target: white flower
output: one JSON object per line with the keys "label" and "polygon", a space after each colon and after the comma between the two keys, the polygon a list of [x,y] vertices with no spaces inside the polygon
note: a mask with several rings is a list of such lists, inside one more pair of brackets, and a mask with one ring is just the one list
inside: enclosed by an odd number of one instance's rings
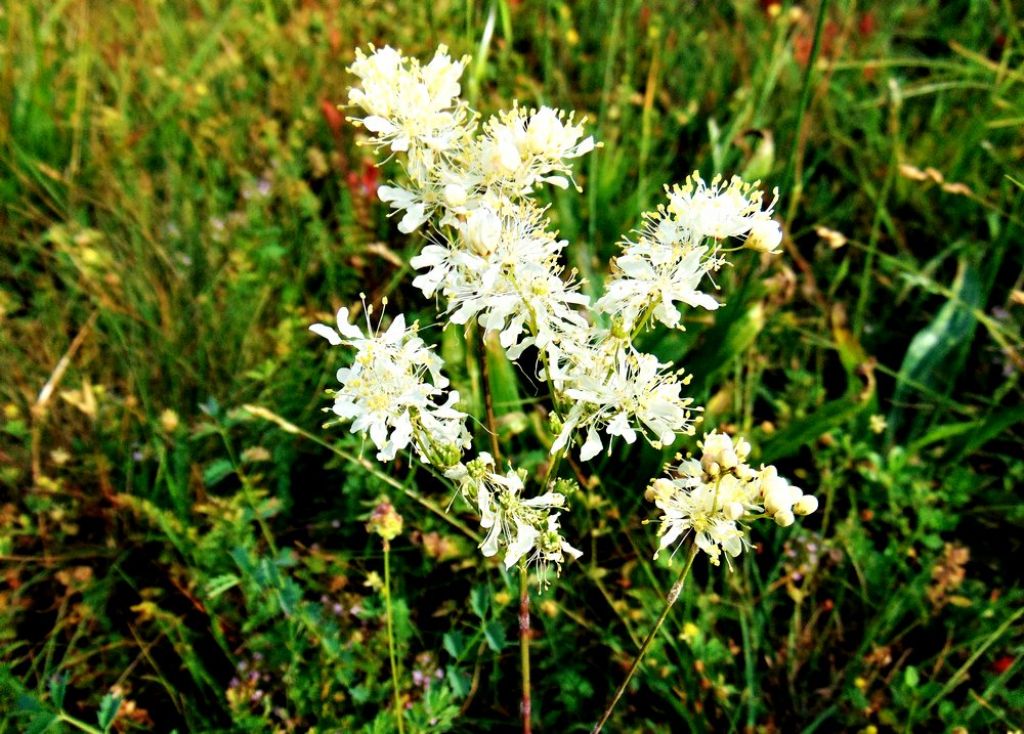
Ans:
{"label": "white flower", "polygon": [[474,210],[454,225],[459,239],[447,245],[429,245],[411,261],[414,268],[427,270],[412,282],[429,297],[440,291],[448,300],[447,311],[453,324],[466,324],[475,318],[485,331],[498,331],[500,342],[512,359],[517,359],[530,344],[544,350],[555,344],[567,333],[587,329],[587,322],[574,307],[589,304],[589,299],[576,291],[576,284],[562,279],[558,257],[565,244],[544,229],[543,212],[535,208],[506,201],[497,210],[486,205]]}
{"label": "white flower", "polygon": [[512,110],[504,112],[488,120],[471,153],[467,155],[470,166],[488,188],[501,191],[505,196],[528,196],[538,184],[548,183],[564,189],[569,185],[571,170],[568,160],[582,156],[595,148],[593,137],[583,138],[583,123],[574,121],[562,111],[546,107],[534,110],[514,106]]}
{"label": "white flower", "polygon": [[606,313],[620,315],[628,328],[634,327],[641,316],[651,309],[654,318],[670,328],[676,328],[681,321],[677,303],[716,311],[720,304],[710,295],[701,291],[699,287],[707,274],[718,269],[723,261],[709,253],[710,249],[705,246],[662,245],[643,241],[637,245],[627,245],[622,256],[615,260],[616,271],[604,295],[597,303],[597,308]]}
{"label": "white flower", "polygon": [[746,543],[745,535],[733,518],[728,517],[716,499],[715,486],[701,483],[697,488],[687,489],[681,487],[664,497],[659,497],[655,503],[662,511],[659,548],[655,554],[655,558],[665,549],[676,544],[690,531],[694,532],[696,545],[708,555],[714,565],[718,565],[723,549],[730,558],[740,554]]}
{"label": "white flower", "polygon": [[711,238],[715,240],[746,236],[756,224],[770,222],[775,199],[762,211],[763,194],[756,188],[756,184],[747,184],[737,177],[732,177],[726,184],[720,176],[716,176],[708,186],[698,173],[694,172],[682,185],[677,185],[669,189],[667,211],[675,223],[692,233],[696,239]]}
{"label": "white flower", "polygon": [[528,561],[539,566],[541,578],[543,584],[546,577],[546,570],[550,564],[554,564],[559,574],[566,555],[578,560],[582,556],[582,552],[574,547],[562,537],[559,522],[560,513],[552,513],[547,516],[547,528],[539,533],[533,542],[533,551]]}
{"label": "white flower", "polygon": [[565,508],[565,498],[561,493],[552,491],[527,499],[523,498],[525,473],[508,470],[504,475],[493,472],[494,459],[488,454],[482,454],[479,458],[470,464],[461,478],[463,495],[479,510],[481,527],[488,531],[480,546],[482,554],[486,557],[496,556],[504,547],[504,565],[508,570],[525,558],[528,563],[537,563],[544,567],[553,562],[560,568],[566,554],[576,559],[582,554],[561,537],[558,519],[561,514],[555,511]]}
{"label": "white flower", "polygon": [[551,448],[553,453],[562,449],[576,431],[586,430],[586,438],[580,453],[581,460],[589,460],[604,448],[599,432],[621,437],[628,443],[633,443],[640,432],[656,447],[672,444],[678,433],[693,433],[693,417],[692,399],[681,395],[681,388],[688,378],[681,381],[678,372],[666,372],[668,365],[660,362],[655,356],[639,352],[616,340],[609,340],[606,344],[576,357],[578,373],[567,371],[559,377],[567,383],[565,394],[575,403],[565,418],[562,431]]}
{"label": "white flower", "polygon": [[349,70],[360,79],[360,85],[349,90],[349,102],[367,113],[365,117],[354,119],[374,135],[374,144],[379,147],[386,147],[395,152],[409,152],[413,158],[428,151],[447,151],[466,135],[464,123],[467,112],[464,104],[459,100],[461,76],[468,58],[454,61],[449,57],[445,46],[440,46],[431,61],[425,66],[389,47],[375,49],[371,46],[372,53],[368,56],[361,50],[356,50],[356,59]]}
{"label": "white flower", "polygon": [[731,437],[723,433],[711,432],[703,438],[701,459],[686,459],[673,469],[671,478],[660,478],[654,482],[647,495],[663,513],[659,520],[659,547],[655,557],[663,550],[680,542],[692,531],[696,546],[707,554],[713,564],[718,565],[723,551],[727,558],[738,556],[749,543],[746,537],[747,525],[759,517],[769,516],[783,528],[795,522],[794,513],[808,514],[817,508],[817,500],[794,487],[780,477],[774,467],[763,467],[759,473],[745,463],[751,447],[744,439]]}
{"label": "white flower", "polygon": [[337,329],[325,324],[313,324],[310,330],[325,338],[333,345],[344,345],[354,348],[356,352],[352,365],[338,370],[337,377],[342,386],[335,393],[333,412],[343,420],[352,422],[351,432],[366,433],[378,449],[378,459],[385,461],[394,459],[397,453],[412,444],[425,462],[469,445],[469,435],[465,425],[466,415],[453,407],[460,400],[457,391],[445,392],[449,380],[441,372],[443,361],[416,335],[417,324],[407,330],[403,314],[396,316],[386,332],[374,331],[367,314],[368,330],[367,335],[348,321],[349,309],[340,308],[337,315]]}

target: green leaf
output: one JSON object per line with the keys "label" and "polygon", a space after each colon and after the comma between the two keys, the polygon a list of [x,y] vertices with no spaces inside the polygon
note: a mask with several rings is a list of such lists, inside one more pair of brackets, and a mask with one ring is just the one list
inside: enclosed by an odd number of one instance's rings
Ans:
{"label": "green leaf", "polygon": [[449,655],[456,659],[460,658],[465,648],[465,639],[461,632],[455,631],[444,633],[443,640],[443,647]]}
{"label": "green leaf", "polygon": [[224,574],[215,577],[208,582],[206,586],[206,593],[208,597],[212,599],[217,597],[240,583],[239,577],[233,574]]}
{"label": "green leaf", "polygon": [[208,487],[216,485],[228,476],[234,472],[234,467],[228,459],[222,458],[213,461],[203,470],[203,478],[204,484]]}
{"label": "green leaf", "polygon": [[53,705],[58,709],[62,709],[67,686],[67,674],[57,674],[51,678],[49,688]]}
{"label": "green leaf", "polygon": [[897,377],[897,385],[892,400],[893,407],[889,416],[889,437],[893,437],[904,421],[906,406],[914,403],[920,390],[935,390],[944,396],[949,394],[964,363],[963,358],[974,334],[977,323],[972,311],[983,307],[981,282],[978,269],[961,258],[955,280],[951,288],[953,297],[945,303],[930,323],[916,334],[909,344]]}
{"label": "green leaf", "polygon": [[982,421],[974,423],[974,429],[970,437],[964,444],[958,456],[967,455],[981,448],[984,444],[1002,434],[1014,425],[1020,422],[1024,422],[1024,406],[995,411]]}
{"label": "green leaf", "polygon": [[446,673],[446,678],[454,694],[458,698],[463,698],[468,695],[471,687],[471,677],[467,672],[456,666],[448,666]]}
{"label": "green leaf", "polygon": [[98,722],[100,727],[104,732],[108,731],[110,727],[113,723],[121,704],[121,698],[113,694],[108,693],[101,701],[98,713]]}
{"label": "green leaf", "polygon": [[25,734],[41,734],[55,728],[55,725],[59,725],[59,719],[56,713],[48,711],[43,711],[32,716],[29,720],[27,728],[24,731]]}
{"label": "green leaf", "polygon": [[694,377],[694,384],[690,394],[700,395],[716,373],[724,367],[732,365],[735,358],[743,355],[753,343],[765,324],[764,306],[756,300],[743,310],[730,304],[716,313],[716,323],[704,336],[701,348],[690,357],[687,369]]}
{"label": "green leaf", "polygon": [[471,607],[473,612],[479,619],[484,620],[490,607],[490,592],[487,586],[479,585],[472,588],[470,595]]}
{"label": "green leaf", "polygon": [[507,641],[504,626],[498,622],[492,620],[484,625],[483,630],[488,647],[495,652],[501,651],[505,646]]}

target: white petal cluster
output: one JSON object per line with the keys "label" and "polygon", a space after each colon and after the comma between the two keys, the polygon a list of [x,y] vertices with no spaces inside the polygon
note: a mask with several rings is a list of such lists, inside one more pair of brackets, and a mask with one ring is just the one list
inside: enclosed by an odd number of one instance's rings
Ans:
{"label": "white petal cluster", "polygon": [[[431,151],[444,151],[452,148],[463,135],[467,109],[459,97],[461,90],[460,79],[468,58],[453,61],[448,54],[447,47],[441,45],[428,65],[423,66],[414,58],[408,58],[389,46],[373,50],[369,56],[359,49],[349,71],[359,78],[361,86],[350,88],[349,103],[362,109],[364,117],[354,119],[373,135],[374,145],[396,152],[413,153],[417,156],[426,156]],[[427,160],[417,160],[417,164],[425,164]]]}
{"label": "white petal cluster", "polygon": [[452,323],[463,325],[474,319],[487,331],[499,332],[501,343],[512,359],[517,359],[528,345],[548,350],[556,347],[566,335],[586,331],[588,324],[576,307],[587,305],[588,299],[577,291],[577,285],[563,277],[559,257],[567,243],[544,229],[543,211],[529,205],[506,202],[498,209],[483,205],[455,223],[456,236],[450,243],[429,245],[411,261],[414,268],[427,270],[413,281],[428,297],[440,292],[447,301],[447,312]]}
{"label": "white petal cluster", "polygon": [[485,188],[512,197],[528,196],[540,183],[548,183],[566,189],[572,176],[568,161],[592,151],[595,145],[592,137],[583,138],[583,123],[574,121],[562,111],[547,107],[534,110],[515,106],[512,110],[503,112],[486,123],[482,134],[475,142],[469,162]]}
{"label": "white petal cluster", "polygon": [[495,473],[495,460],[489,453],[481,452],[477,459],[447,472],[448,476],[458,480],[464,497],[479,510],[481,527],[488,531],[480,547],[485,558],[495,556],[504,548],[504,564],[508,570],[525,558],[528,563],[541,565],[542,575],[548,565],[554,564],[559,572],[566,555],[576,559],[583,554],[562,537],[559,525],[560,511],[566,508],[565,496],[559,492],[552,491],[527,499],[523,498],[525,472],[510,469],[504,474]]}
{"label": "white petal cluster", "polygon": [[388,46],[374,50],[368,55],[359,49],[350,70],[361,82],[349,91],[349,102],[365,116],[352,118],[370,134],[370,145],[401,156],[409,180],[404,186],[386,185],[378,188],[380,198],[401,216],[399,230],[411,233],[435,216],[446,226],[457,221],[484,200],[517,200],[530,195],[537,186],[546,183],[565,188],[571,179],[570,161],[594,149],[593,137],[584,137],[583,122],[554,108],[526,109],[517,106],[490,119],[478,130],[478,116],[460,97],[460,79],[468,59],[453,60],[442,45],[426,66]]}
{"label": "white petal cluster", "polygon": [[[713,277],[727,263],[724,255],[742,247],[765,253],[777,253],[783,234],[757,184],[717,177],[707,183],[696,173],[667,191],[667,201],[645,217],[640,230],[625,240],[604,294],[594,305],[581,291],[577,276],[562,264],[566,242],[551,231],[545,209],[530,199],[542,185],[575,186],[571,165],[596,146],[580,119],[550,107],[514,107],[485,121],[460,98],[460,80],[468,59],[454,60],[443,45],[426,65],[389,47],[358,53],[350,69],[360,82],[348,95],[371,145],[403,166],[403,177],[377,189],[406,234],[425,227],[429,243],[410,261],[417,274],[413,283],[428,298],[439,298],[449,322],[493,332],[511,360],[537,356],[537,375],[551,387],[554,467],[564,451],[576,447],[583,461],[599,455],[617,437],[632,445],[640,435],[657,448],[673,443],[679,434],[692,435],[698,409],[682,391],[690,377],[633,346],[634,336],[653,321],[679,329],[682,308],[719,309]],[[509,569],[524,559],[542,566],[580,555],[561,535],[559,520],[566,496],[554,490],[524,499],[524,472],[499,472],[488,453],[464,465],[460,454],[470,444],[463,414],[454,409],[458,393],[447,394],[440,360],[398,317],[386,333],[365,335],[349,324],[343,308],[337,329],[319,324],[312,329],[334,342],[356,348],[355,365],[340,371],[334,411],[370,436],[385,460],[409,445],[461,487],[461,494],[478,512],[487,535],[480,548],[486,557],[502,553]],[[782,526],[815,509],[818,502],[779,477],[772,466],[755,471],[746,463],[750,445],[717,432],[705,435],[701,459],[687,459],[652,487],[652,497],[661,509],[661,550],[693,531],[696,544],[716,562],[741,553],[750,519],[769,516]],[[591,310],[610,316],[611,329],[594,324]]]}
{"label": "white petal cluster", "polygon": [[724,262],[709,246],[691,243],[687,237],[677,238],[673,228],[663,226],[649,218],[648,225],[641,233],[637,241],[624,243],[623,254],[615,259],[615,275],[608,285],[605,293],[597,303],[598,310],[621,317],[625,329],[632,329],[647,312],[670,329],[680,325],[679,304],[716,311],[720,304],[713,296],[701,290],[701,285],[707,275],[719,269]]}
{"label": "white petal cluster", "polygon": [[709,239],[718,240],[747,237],[756,225],[770,224],[777,193],[767,207],[763,207],[763,195],[757,183],[749,184],[734,176],[727,182],[720,176],[716,176],[708,185],[697,172],[693,172],[682,185],[678,184],[668,189],[667,212],[678,226],[687,231],[697,240]]}
{"label": "white petal cluster", "polygon": [[795,514],[809,514],[817,510],[817,500],[779,477],[775,467],[770,466],[755,470],[746,463],[750,450],[749,444],[741,438],[733,438],[724,433],[712,432],[704,436],[701,459],[686,459],[671,470],[670,477],[655,480],[647,495],[664,514],[658,519],[660,540],[655,559],[662,550],[676,545],[692,532],[696,546],[707,554],[713,564],[719,565],[723,550],[727,559],[738,556],[748,544],[747,529],[750,522],[761,517],[771,517],[782,527],[793,523]]}
{"label": "white petal cluster", "polygon": [[598,348],[573,354],[573,363],[562,378],[566,384],[565,393],[574,403],[552,448],[552,452],[561,450],[573,435],[587,435],[580,449],[580,459],[589,460],[605,447],[600,433],[620,437],[631,445],[641,433],[656,447],[670,445],[678,434],[694,433],[692,398],[682,396],[681,389],[690,380],[680,370],[672,371],[653,355],[637,351],[624,340],[609,338]]}
{"label": "white petal cluster", "polygon": [[755,184],[748,184],[734,177],[727,183],[717,176],[709,185],[695,172],[683,184],[667,189],[668,203],[645,216],[645,222],[635,240],[626,239],[621,245],[623,252],[615,261],[615,274],[597,305],[601,311],[620,317],[626,328],[633,328],[650,316],[672,329],[681,325],[678,304],[715,311],[720,305],[713,296],[701,289],[703,281],[726,263],[721,254],[721,242],[728,238],[741,238],[749,248],[768,253],[777,253],[782,237],[781,227],[771,217],[775,201],[763,208],[763,195]]}
{"label": "white petal cluster", "polygon": [[385,332],[375,331],[368,321],[367,333],[349,322],[349,310],[343,307],[337,312],[337,328],[321,323],[311,325],[310,330],[325,338],[334,346],[345,345],[356,350],[352,365],[338,370],[337,377],[342,386],[334,393],[333,412],[343,420],[352,422],[351,431],[367,434],[378,450],[377,458],[383,461],[393,460],[397,453],[412,444],[425,461],[436,462],[442,454],[449,455],[469,446],[470,437],[465,425],[466,415],[454,407],[460,399],[457,391],[447,391],[448,379],[441,373],[442,359],[416,335],[417,325],[407,328],[403,314],[395,317]]}

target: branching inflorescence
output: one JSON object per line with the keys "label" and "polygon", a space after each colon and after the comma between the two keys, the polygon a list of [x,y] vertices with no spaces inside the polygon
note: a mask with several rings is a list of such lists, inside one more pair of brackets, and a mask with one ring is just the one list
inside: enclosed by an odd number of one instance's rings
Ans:
{"label": "branching inflorescence", "polygon": [[[552,410],[551,466],[572,450],[583,462],[611,449],[616,438],[631,444],[641,437],[656,447],[670,446],[680,434],[693,435],[701,411],[685,393],[690,376],[637,347],[633,339],[656,323],[681,329],[681,307],[713,311],[720,306],[712,276],[727,263],[726,255],[743,247],[760,253],[776,254],[783,234],[757,184],[716,177],[708,184],[697,173],[667,191],[667,201],[645,216],[638,230],[624,239],[603,296],[592,304],[560,257],[567,243],[550,230],[546,210],[532,198],[541,186],[573,187],[572,161],[596,148],[582,121],[556,109],[514,107],[485,121],[461,99],[460,78],[468,59],[453,60],[443,45],[426,65],[389,47],[357,52],[351,71],[360,81],[349,93],[353,122],[367,133],[363,142],[402,165],[402,180],[379,188],[379,196],[393,211],[404,234],[423,229],[429,242],[410,263],[419,272],[413,283],[454,324],[494,334],[511,361],[521,361],[528,352],[538,378],[548,385]],[[333,413],[372,440],[384,462],[406,449],[453,482],[467,507],[477,512],[486,536],[480,547],[486,557],[503,553],[506,568],[525,562],[560,568],[564,559],[581,555],[563,536],[559,521],[572,483],[549,472],[536,492],[527,491],[527,473],[482,452],[466,460],[471,442],[457,392],[449,390],[440,359],[398,315],[385,331],[368,323],[366,334],[348,322],[348,310],[339,310],[336,328],[318,323],[310,328],[333,343],[356,350],[352,366],[339,370]],[[751,468],[747,441],[712,431],[703,437],[701,458],[681,458],[646,490],[662,514],[659,520],[660,551],[690,537],[714,564],[738,555],[747,543],[747,527],[758,517],[772,517],[782,527],[815,510],[817,501],[781,479],[773,467]],[[591,312],[603,314],[609,326],[595,322]]]}

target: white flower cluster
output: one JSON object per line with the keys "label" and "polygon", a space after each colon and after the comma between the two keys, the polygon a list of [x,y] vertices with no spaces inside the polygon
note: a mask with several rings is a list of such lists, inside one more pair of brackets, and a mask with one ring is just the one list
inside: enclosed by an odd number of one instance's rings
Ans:
{"label": "white flower cluster", "polygon": [[742,238],[746,247],[772,254],[776,253],[782,237],[781,227],[771,217],[775,201],[762,209],[762,194],[757,188],[734,177],[726,184],[717,176],[708,186],[696,171],[684,183],[667,189],[668,203],[647,215],[635,241],[627,239],[622,244],[622,253],[616,260],[616,273],[596,308],[622,319],[626,329],[637,329],[651,316],[671,329],[680,325],[679,304],[715,311],[720,305],[713,296],[699,289],[703,280],[727,263],[721,255],[721,242],[728,238]]}
{"label": "white flower cluster", "polygon": [[[428,243],[410,262],[418,273],[412,284],[428,298],[439,298],[449,322],[496,334],[509,359],[537,365],[535,375],[549,385],[553,410],[552,467],[572,448],[586,461],[600,454],[615,437],[632,444],[641,436],[658,449],[673,443],[679,434],[693,435],[697,409],[682,391],[690,376],[636,347],[633,339],[652,318],[673,329],[681,324],[680,306],[713,310],[720,305],[704,285],[726,262],[724,240],[734,237],[751,250],[776,252],[782,235],[756,185],[716,178],[708,185],[695,172],[684,184],[667,190],[667,203],[647,215],[634,239],[626,239],[603,298],[592,304],[561,260],[567,243],[551,231],[545,209],[531,198],[540,186],[573,186],[571,162],[596,148],[581,119],[552,108],[529,109],[518,105],[485,121],[461,99],[460,80],[468,59],[454,60],[442,45],[426,65],[389,47],[358,52],[350,70],[360,81],[347,97],[369,145],[401,165],[405,176],[378,189],[380,198],[400,217],[398,228],[407,234],[428,224]],[[507,568],[525,559],[546,566],[580,554],[560,535],[559,518],[566,496],[547,485],[539,496],[524,499],[524,473],[496,471],[494,458],[484,452],[466,465],[460,460],[470,441],[456,391],[447,392],[440,359],[397,316],[385,333],[362,334],[340,310],[337,329],[319,323],[311,328],[334,343],[356,348],[354,366],[340,370],[334,412],[370,437],[386,461],[408,446],[459,484],[462,496],[475,508],[488,535],[480,547],[487,557],[503,552]],[[705,456],[718,456],[714,471],[698,462],[684,462],[676,479],[655,482],[657,500],[664,511],[662,548],[693,527],[699,543],[716,561],[721,550],[738,554],[744,537],[739,521],[763,510],[783,522],[808,506],[769,468],[756,475],[743,463],[748,447],[711,433],[705,439]],[[610,316],[611,328],[602,327],[589,318],[594,312]],[[767,489],[765,498],[753,496],[755,479]]]}
{"label": "white flower cluster", "polygon": [[466,414],[454,409],[460,397],[458,391],[445,391],[450,381],[440,372],[444,361],[416,335],[417,325],[407,328],[403,314],[395,317],[386,331],[375,330],[369,320],[372,307],[367,309],[367,335],[349,321],[349,310],[343,307],[337,313],[337,328],[321,323],[311,325],[310,330],[325,338],[334,346],[345,345],[356,349],[352,365],[338,370],[337,377],[342,386],[334,394],[333,412],[343,420],[352,421],[352,432],[366,433],[378,449],[377,458],[382,461],[392,461],[398,452],[412,444],[423,460],[434,464],[470,445],[470,436],[465,426]]}
{"label": "white flower cluster", "polygon": [[713,564],[718,565],[723,550],[728,558],[738,556],[748,544],[745,530],[750,522],[761,517],[772,517],[779,526],[792,525],[796,515],[809,515],[817,509],[818,503],[814,495],[807,495],[778,475],[774,465],[755,470],[746,463],[751,447],[743,438],[735,439],[723,433],[714,432],[704,435],[701,459],[689,458],[671,469],[671,477],[656,479],[646,494],[664,514],[659,520],[660,551],[677,544],[692,531],[696,546],[707,554]]}
{"label": "white flower cluster", "polygon": [[360,86],[350,89],[348,101],[366,114],[353,120],[365,128],[376,148],[402,154],[409,180],[407,186],[381,186],[378,195],[395,210],[404,213],[398,229],[411,233],[436,214],[442,225],[451,225],[470,211],[501,199],[518,199],[529,195],[538,184],[547,183],[566,188],[570,171],[567,161],[594,149],[593,138],[582,139],[583,125],[558,110],[545,107],[535,110],[516,107],[486,122],[478,132],[478,117],[460,98],[460,78],[468,59],[453,61],[443,45],[426,67],[387,46],[368,55],[359,50],[350,71],[360,79]]}
{"label": "white flower cluster", "polygon": [[556,383],[565,382],[565,395],[574,403],[568,412],[561,430],[552,447],[553,452],[562,450],[574,436],[582,436],[585,428],[586,438],[580,447],[580,458],[587,461],[600,453],[604,446],[600,433],[620,437],[632,445],[639,432],[656,448],[672,444],[678,433],[693,434],[692,398],[681,396],[681,388],[690,381],[688,376],[680,379],[681,371],[674,372],[666,371],[670,365],[661,362],[653,355],[637,351],[625,340],[607,336],[597,348],[574,352],[566,374],[556,379]]}
{"label": "white flower cluster", "polygon": [[527,563],[540,565],[542,584],[545,579],[547,566],[554,564],[559,571],[566,555],[576,559],[583,555],[562,537],[559,525],[560,510],[566,509],[566,498],[561,492],[549,491],[528,499],[523,498],[525,472],[508,469],[505,474],[495,473],[495,460],[489,453],[481,452],[477,459],[448,471],[448,476],[458,481],[464,498],[479,510],[481,527],[488,531],[480,547],[484,557],[493,557],[504,547],[504,564],[508,570],[525,558]]}
{"label": "white flower cluster", "polygon": [[[437,235],[411,262],[420,273],[413,282],[427,297],[442,296],[450,322],[461,325],[477,322],[486,332],[496,332],[510,359],[519,360],[529,347],[538,349],[542,366],[538,375],[551,382],[556,406],[574,404],[561,417],[553,453],[578,443],[582,459],[592,458],[606,446],[602,434],[632,443],[639,433],[656,445],[670,445],[678,434],[692,434],[693,406],[680,392],[684,383],[670,366],[636,350],[629,339],[591,324],[585,314],[593,307],[560,259],[567,243],[548,230],[545,212],[529,198],[540,184],[568,187],[571,179],[570,161],[594,149],[594,142],[572,116],[550,108],[531,110],[517,106],[479,125],[479,116],[458,98],[458,78],[466,61],[453,62],[443,46],[426,67],[387,47],[367,56],[359,52],[351,70],[362,82],[348,98],[367,115],[358,120],[371,135],[370,144],[400,154],[408,176],[402,185],[380,187],[380,197],[403,216],[398,228],[407,233],[432,220]],[[679,323],[678,303],[714,309],[718,302],[698,289],[703,276],[721,266],[716,247],[702,244],[715,207],[731,222],[766,220],[771,210],[760,211],[760,194],[742,183],[708,186],[693,178],[673,191],[668,206],[651,215],[637,242],[628,244],[619,261],[619,273],[595,308],[612,315],[621,330],[651,315],[672,326]],[[686,195],[702,213],[687,219]],[[743,234],[737,224],[729,224],[734,237]]]}

